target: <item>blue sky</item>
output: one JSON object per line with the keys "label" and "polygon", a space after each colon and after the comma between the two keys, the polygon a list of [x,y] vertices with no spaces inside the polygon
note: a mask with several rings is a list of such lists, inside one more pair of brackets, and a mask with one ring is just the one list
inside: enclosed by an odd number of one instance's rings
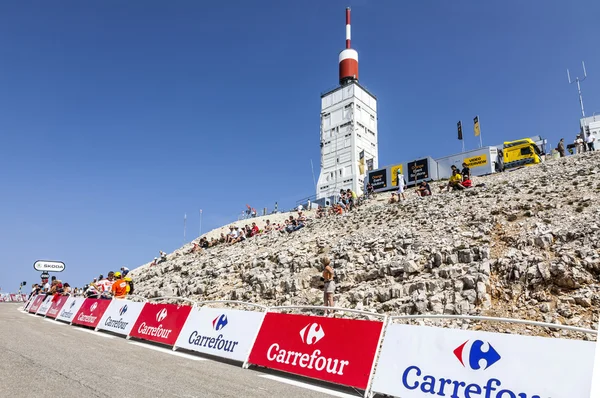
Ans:
{"label": "blue sky", "polygon": [[[126,265],[132,268],[152,259],[161,250],[171,252],[183,243],[183,214],[188,214],[188,241],[198,233],[199,209],[203,209],[203,231],[233,220],[247,203],[258,208],[291,207],[296,200],[314,193],[310,158],[318,168],[320,93],[337,85],[337,55],[344,46],[344,7],[352,5],[353,47],[359,51],[361,83],[378,97],[380,164],[385,165],[424,155],[436,157],[458,152],[461,146],[456,137],[456,122],[462,118],[467,133],[471,132],[473,116],[480,115],[484,145],[536,134],[544,135],[554,147],[563,135],[569,142],[578,131],[579,107],[575,85],[568,85],[565,68],[581,76],[581,60],[585,60],[589,76],[582,86],[587,114],[600,110],[600,53],[598,49],[600,2],[596,1],[395,1],[183,1],[20,1],[0,2],[0,163],[2,179],[0,214],[0,285],[3,291],[14,291],[22,279],[30,284],[40,278],[31,265],[38,259],[65,261],[67,267],[61,278],[79,287],[97,275]],[[467,149],[478,145],[473,135],[467,135]]]}

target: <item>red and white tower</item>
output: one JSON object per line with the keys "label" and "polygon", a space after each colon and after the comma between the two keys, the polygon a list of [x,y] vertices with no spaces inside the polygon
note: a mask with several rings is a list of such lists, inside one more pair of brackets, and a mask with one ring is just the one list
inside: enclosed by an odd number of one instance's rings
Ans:
{"label": "red and white tower", "polygon": [[346,48],[339,53],[339,83],[342,85],[351,81],[358,81],[358,52],[351,48],[351,11],[349,7],[346,10]]}
{"label": "red and white tower", "polygon": [[351,48],[351,31],[350,8],[346,8],[346,48],[339,53],[339,87],[329,91],[321,95],[321,170],[316,190],[317,199],[324,199],[338,194],[341,189],[351,189],[358,194],[363,192],[365,178],[369,168],[378,169],[377,102],[376,97],[358,83],[358,52]]}

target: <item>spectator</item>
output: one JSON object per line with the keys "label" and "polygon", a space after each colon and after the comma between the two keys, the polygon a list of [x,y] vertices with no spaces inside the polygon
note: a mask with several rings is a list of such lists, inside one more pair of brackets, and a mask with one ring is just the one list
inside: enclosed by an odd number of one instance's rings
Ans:
{"label": "spectator", "polygon": [[372,184],[369,182],[367,185],[367,190],[366,188],[367,194],[367,198],[375,197],[374,189]]}
{"label": "spectator", "polygon": [[471,173],[470,169],[466,163],[464,161],[462,164],[463,168],[461,172],[462,178],[463,181],[467,180],[471,180]]}
{"label": "spectator", "polygon": [[122,298],[126,296],[127,295],[127,291],[128,283],[123,278],[121,273],[117,271],[113,274],[116,279],[112,285],[111,290],[113,297],[118,298]]}
{"label": "spectator", "polygon": [[447,186],[448,190],[460,190],[464,189],[464,187],[461,183],[462,181],[462,177],[457,168],[453,168],[453,175],[451,176]]}
{"label": "spectator", "polygon": [[252,224],[250,235],[251,233],[251,236],[255,236],[259,234],[260,231],[258,227],[254,221]]}
{"label": "spectator", "polygon": [[417,189],[417,193],[420,197],[429,196],[431,195],[431,190],[430,186],[427,181],[422,181],[418,188]]}
{"label": "spectator", "polygon": [[565,155],[565,151],[564,140],[565,139],[561,138],[558,144],[557,148],[556,148],[560,155],[560,157],[564,157]]}
{"label": "spectator", "polygon": [[594,143],[595,141],[595,137],[594,137],[589,133],[591,132],[587,132],[586,135],[587,150],[590,151],[595,151]]}
{"label": "spectator", "polygon": [[[334,275],[334,271],[330,264],[330,261],[328,257],[325,257],[320,260],[323,266],[322,280],[324,281],[324,306],[329,307],[334,307],[334,296],[335,288]],[[327,309],[324,315],[328,316],[330,313]],[[331,311],[331,316],[333,316],[333,311]]]}
{"label": "spectator", "polygon": [[391,196],[388,202],[388,204],[392,204],[400,202],[398,196],[396,192],[392,192]]}
{"label": "spectator", "polygon": [[121,267],[121,271],[123,275],[124,276],[125,276],[131,271],[126,267]]}
{"label": "spectator", "polygon": [[405,181],[404,176],[401,171],[399,167],[397,170],[397,174],[398,194],[398,201],[400,200],[400,196],[401,196],[403,200],[406,200],[404,192],[405,186]]}
{"label": "spectator", "polygon": [[577,154],[580,154],[584,152],[584,141],[581,135],[577,135],[577,136],[574,142],[575,143],[576,151]]}

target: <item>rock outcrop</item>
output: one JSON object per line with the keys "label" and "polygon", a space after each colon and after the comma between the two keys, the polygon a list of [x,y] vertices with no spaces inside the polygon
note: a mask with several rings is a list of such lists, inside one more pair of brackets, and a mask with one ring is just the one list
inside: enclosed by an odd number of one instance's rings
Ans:
{"label": "rock outcrop", "polygon": [[[320,256],[329,256],[339,277],[335,303],[340,306],[393,314],[470,314],[511,317],[596,328],[600,306],[600,153],[586,153],[517,170],[474,179],[475,184],[486,184],[460,192],[440,193],[439,187],[444,182],[432,182],[433,196],[422,199],[408,189],[408,199],[398,204],[387,204],[388,195],[382,195],[348,214],[312,220],[306,227],[292,234],[273,233],[256,237],[235,245],[214,247],[200,254],[184,254],[190,250],[188,245],[169,255],[167,261],[156,266],[145,265],[133,271],[138,293],[148,297],[180,295],[200,300],[219,299],[245,300],[268,305],[322,304]],[[483,324],[477,328],[505,331],[515,330],[519,325]],[[529,327],[521,327],[523,333],[547,333]]]}

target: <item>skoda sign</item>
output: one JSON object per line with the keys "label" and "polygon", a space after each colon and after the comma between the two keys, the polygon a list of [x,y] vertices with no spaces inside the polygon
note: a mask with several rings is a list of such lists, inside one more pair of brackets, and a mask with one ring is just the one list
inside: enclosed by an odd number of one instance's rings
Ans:
{"label": "skoda sign", "polygon": [[33,266],[36,271],[45,272],[60,272],[64,271],[65,267],[65,263],[58,261],[53,261],[39,260],[35,262]]}

